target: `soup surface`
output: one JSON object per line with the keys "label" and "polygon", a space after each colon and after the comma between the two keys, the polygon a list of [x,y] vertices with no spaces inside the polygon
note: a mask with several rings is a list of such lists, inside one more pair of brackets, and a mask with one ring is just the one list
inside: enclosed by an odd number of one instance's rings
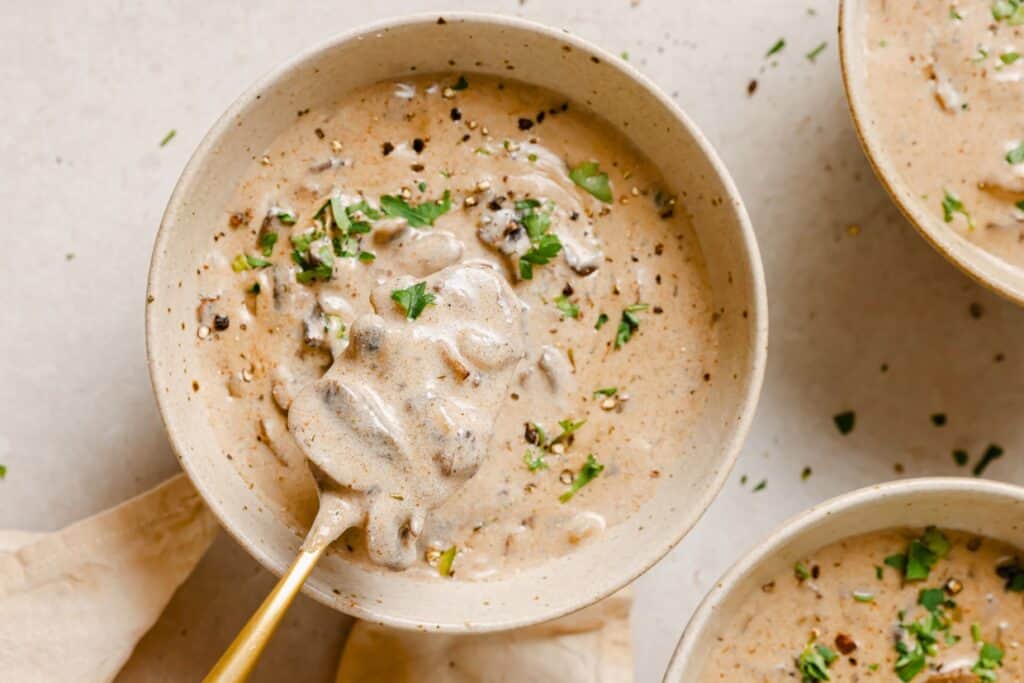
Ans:
{"label": "soup surface", "polygon": [[926,208],[959,234],[997,258],[1017,266],[1024,266],[1024,129],[1020,115],[1024,94],[1024,8],[1015,0],[961,0],[949,3],[914,0],[868,0],[865,4],[869,13],[864,49],[867,53],[870,118],[878,127],[884,147],[905,182]]}
{"label": "soup surface", "polygon": [[894,530],[850,538],[825,547],[774,578],[748,599],[719,635],[701,679],[705,683],[791,681],[918,681],[922,683],[965,683],[1024,680],[1024,656],[1020,641],[1024,626],[1024,568],[1019,551],[995,540],[931,528],[924,530]]}
{"label": "soup surface", "polygon": [[[261,497],[303,536],[317,510],[317,488],[305,458],[370,501],[370,530],[351,529],[334,548],[358,561],[374,560],[431,577],[484,578],[569,552],[633,513],[672,471],[704,403],[716,365],[716,332],[705,266],[681,198],[672,196],[657,171],[608,125],[554,93],[509,80],[452,74],[380,83],[349,93],[332,108],[305,110],[267,150],[253,150],[253,163],[205,248],[199,279],[196,348],[211,379],[201,389],[223,452]],[[429,453],[426,470],[409,453]]]}

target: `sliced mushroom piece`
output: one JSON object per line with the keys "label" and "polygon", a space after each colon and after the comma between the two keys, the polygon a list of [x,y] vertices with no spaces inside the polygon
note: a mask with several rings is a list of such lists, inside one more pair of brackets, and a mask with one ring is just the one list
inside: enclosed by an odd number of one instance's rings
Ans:
{"label": "sliced mushroom piece", "polygon": [[381,244],[385,244],[394,241],[411,229],[406,219],[401,217],[390,217],[388,218],[383,218],[375,222],[372,235],[374,241]]}
{"label": "sliced mushroom piece", "polygon": [[573,236],[567,237],[563,235],[561,239],[566,261],[572,270],[580,275],[588,275],[596,271],[603,261],[604,254],[596,245],[588,244],[588,240],[577,238]]}
{"label": "sliced mushroom piece", "polygon": [[565,395],[573,389],[575,384],[572,367],[566,355],[558,349],[549,345],[542,346],[541,354],[538,361],[538,365],[553,391],[557,394]]}

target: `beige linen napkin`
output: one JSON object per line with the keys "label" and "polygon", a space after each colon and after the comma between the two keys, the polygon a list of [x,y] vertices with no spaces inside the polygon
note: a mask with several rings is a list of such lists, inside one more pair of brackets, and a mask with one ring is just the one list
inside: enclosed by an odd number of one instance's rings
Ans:
{"label": "beige linen napkin", "polygon": [[508,632],[480,635],[439,635],[396,630],[365,622],[355,622],[343,652],[336,683],[410,683],[428,680],[432,683],[479,683],[561,681],[576,683],[619,683],[634,680],[629,622],[632,599],[628,588],[595,605],[551,622]]}
{"label": "beige linen napkin", "polygon": [[4,681],[71,681],[86,683],[112,680],[144,633],[152,626],[179,585],[185,580],[217,534],[217,523],[185,476],[180,474],[152,490],[111,509],[52,533],[0,532],[0,675]]}

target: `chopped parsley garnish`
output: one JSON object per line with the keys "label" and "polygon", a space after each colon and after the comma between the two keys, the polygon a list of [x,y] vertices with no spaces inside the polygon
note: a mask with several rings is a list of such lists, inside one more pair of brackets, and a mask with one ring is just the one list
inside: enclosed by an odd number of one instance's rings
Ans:
{"label": "chopped parsley garnish", "polygon": [[[946,598],[942,588],[920,590],[918,603],[926,609],[927,613],[921,618],[913,622],[900,624],[901,633],[895,645],[896,650],[899,655],[894,667],[896,673],[900,680],[906,682],[911,680],[924,669],[927,663],[927,657],[936,655],[938,651],[939,635],[943,633],[943,641],[948,645],[958,642],[959,638],[950,632],[951,622],[944,614],[943,608],[956,606]],[[902,623],[903,617],[902,611],[899,617]]]}
{"label": "chopped parsley garnish", "polygon": [[0,464],[0,479],[4,479],[6,477],[7,471],[7,466],[5,465]]}
{"label": "chopped parsley garnish", "polygon": [[983,683],[992,683],[997,681],[997,676],[996,669],[1002,666],[1002,662],[1004,654],[1002,649],[992,643],[984,642],[979,653],[978,660],[971,670]]}
{"label": "chopped parsley garnish", "polygon": [[438,560],[437,569],[440,576],[445,577],[449,577],[453,575],[453,564],[458,551],[456,546],[451,546],[441,554]]}
{"label": "chopped parsley garnish", "polygon": [[251,294],[256,295],[260,294],[261,290],[260,282],[255,282],[247,291]]}
{"label": "chopped parsley garnish", "polygon": [[420,192],[424,192],[427,190],[428,186],[426,182],[422,181],[420,181],[417,186],[420,191]]}
{"label": "chopped parsley garnish", "polygon": [[335,254],[323,231],[316,230],[291,236],[291,241],[293,246],[292,259],[300,268],[300,272],[296,273],[297,282],[308,284],[315,280],[328,280],[332,277]]}
{"label": "chopped parsley garnish", "polygon": [[833,416],[833,420],[840,434],[845,435],[849,434],[854,429],[856,418],[855,412],[851,411],[844,411]]}
{"label": "chopped parsley garnish", "polygon": [[811,577],[810,571],[800,562],[796,562],[794,566],[794,574],[798,581],[802,582]]}
{"label": "chopped parsley garnish", "polygon": [[872,603],[874,600],[874,594],[866,591],[853,591],[852,596],[856,602],[863,603]]}
{"label": "chopped parsley garnish", "polygon": [[1005,590],[1013,592],[1024,592],[1024,566],[1017,557],[996,567],[996,575],[1005,580]]}
{"label": "chopped parsley garnish", "polygon": [[809,466],[805,466],[801,473],[801,481],[805,481],[811,477],[813,472],[812,468]]}
{"label": "chopped parsley garnish", "polygon": [[559,498],[560,502],[565,503],[569,501],[579,490],[588,484],[600,474],[604,469],[604,465],[597,462],[593,454],[589,454],[586,461],[579,471],[574,477],[570,489],[564,492]]}
{"label": "chopped parsley garnish", "polygon": [[552,444],[564,442],[572,434],[585,424],[586,420],[575,422],[570,419],[564,419],[557,422],[563,431],[550,442]]}
{"label": "chopped parsley garnish", "polygon": [[232,270],[236,272],[241,272],[246,270],[267,268],[273,264],[269,261],[260,257],[247,254],[238,254],[231,264]]}
{"label": "chopped parsley garnish", "polygon": [[875,575],[877,580],[882,580],[884,575],[884,571],[882,566],[876,564],[875,569]]}
{"label": "chopped parsley garnish", "polygon": [[816,681],[831,681],[827,670],[838,657],[837,653],[827,646],[820,644],[809,643],[798,659],[797,664],[798,671],[802,674],[802,683],[812,683]]}
{"label": "chopped parsley garnish", "polygon": [[278,240],[278,233],[274,232],[265,232],[259,235],[259,243],[263,256],[268,257],[272,255],[274,246]]}
{"label": "chopped parsley garnish", "polygon": [[405,218],[410,226],[416,228],[432,226],[438,217],[448,212],[451,207],[450,192],[446,189],[441,200],[425,202],[416,206],[412,206],[400,197],[392,195],[385,195],[380,198],[380,205],[385,214],[391,217],[397,217]]}
{"label": "chopped parsley garnish", "polygon": [[1024,4],[1019,0],[996,0],[992,6],[992,15],[998,21],[1006,20],[1011,25],[1020,25],[1024,24]]}
{"label": "chopped parsley garnish", "polygon": [[1000,55],[1000,60],[1004,65],[1008,65],[1012,64],[1020,58],[1021,54],[1015,51],[1010,51],[1012,52],[1007,52]]}
{"label": "chopped parsley garnish", "polygon": [[930,612],[934,612],[947,605],[947,601],[944,589],[940,588],[932,588],[928,589],[922,589],[919,593],[918,603]]}
{"label": "chopped parsley garnish", "polygon": [[275,217],[284,225],[291,225],[295,224],[297,219],[295,214],[288,210],[282,209],[278,209],[275,214]]}
{"label": "chopped parsley garnish", "polygon": [[612,191],[607,173],[600,171],[598,161],[586,161],[571,169],[569,176],[573,182],[596,198],[606,203],[611,203],[613,199]]}
{"label": "chopped parsley garnish", "polygon": [[827,46],[827,42],[823,41],[816,47],[805,55],[809,61],[814,62],[819,55],[825,50]]}
{"label": "chopped parsley garnish", "polygon": [[766,53],[765,56],[767,58],[779,53],[786,47],[786,42],[784,38],[779,38],[771,47]]}
{"label": "chopped parsley garnish", "polygon": [[759,492],[765,489],[767,485],[767,479],[763,479],[751,490],[754,492]]}
{"label": "chopped parsley garnish", "polygon": [[176,135],[176,129],[171,129],[161,140],[159,145],[161,148],[167,145]]}
{"label": "chopped parsley garnish", "polygon": [[613,396],[617,393],[618,389],[617,387],[607,387],[598,389],[593,392],[592,397],[596,398],[598,395],[609,397]]}
{"label": "chopped parsley garnish", "polygon": [[361,251],[358,255],[358,259],[363,262],[371,262],[375,260],[376,256],[373,252]]}
{"label": "chopped parsley garnish", "polygon": [[578,305],[570,301],[569,298],[564,295],[559,295],[554,300],[556,307],[567,317],[575,319],[579,317],[579,309]]}
{"label": "chopped parsley garnish", "polygon": [[391,294],[391,299],[397,303],[404,311],[407,319],[414,320],[418,318],[427,306],[433,304],[435,300],[435,296],[431,293],[426,292],[426,282],[419,282],[405,289],[393,290]]}
{"label": "chopped parsley garnish", "polygon": [[626,307],[623,311],[619,325],[617,329],[614,345],[616,349],[620,348],[631,339],[634,333],[638,330],[640,323],[636,313],[644,311],[648,309],[648,304],[637,303]]}
{"label": "chopped parsley garnish", "polygon": [[958,12],[956,8],[951,6],[949,12],[949,19],[956,21],[962,21],[963,19],[962,15]]}
{"label": "chopped parsley garnish", "polygon": [[533,266],[546,265],[561,252],[562,246],[561,242],[557,235],[548,232],[551,221],[551,206],[544,206],[536,199],[519,200],[515,204],[518,223],[523,226],[531,243],[530,249],[520,256],[519,263],[520,277],[524,280],[531,280],[533,276]]}
{"label": "chopped parsley garnish", "polygon": [[902,572],[906,581],[919,581],[927,579],[932,568],[938,560],[947,556],[951,547],[949,540],[943,533],[934,527],[927,527],[921,537],[910,542],[906,553],[893,555],[885,558],[884,563]]}
{"label": "chopped parsley garnish", "polygon": [[1018,209],[1022,211],[1024,211],[1024,200],[1020,200],[1022,201],[1019,201],[1015,204]]}
{"label": "chopped parsley garnish", "polygon": [[1004,453],[1003,449],[999,446],[995,444],[990,444],[985,451],[978,462],[973,469],[972,473],[976,477],[981,477],[991,463],[1001,457]]}
{"label": "chopped parsley garnish", "polygon": [[461,75],[455,84],[450,87],[454,90],[459,91],[464,90],[470,86],[467,80],[464,75]]}
{"label": "chopped parsley garnish", "polygon": [[527,450],[524,455],[523,459],[529,471],[534,472],[543,469],[547,469],[548,466],[545,460],[545,453],[542,451]]}
{"label": "chopped parsley garnish", "polygon": [[953,221],[955,214],[959,213],[963,215],[968,223],[969,227],[973,227],[973,220],[970,214],[966,211],[962,201],[947,190],[944,190],[944,196],[942,202],[942,206],[944,221],[948,223]]}
{"label": "chopped parsley garnish", "polygon": [[1008,163],[1014,165],[1024,163],[1024,140],[1018,146],[1007,153],[1005,158]]}
{"label": "chopped parsley garnish", "polygon": [[599,330],[602,326],[608,322],[609,318],[605,313],[600,313],[596,321],[594,326],[595,330]]}
{"label": "chopped parsley garnish", "polygon": [[968,453],[964,450],[960,449],[955,449],[952,453],[953,460],[958,466],[962,467],[966,465],[968,461],[969,457]]}

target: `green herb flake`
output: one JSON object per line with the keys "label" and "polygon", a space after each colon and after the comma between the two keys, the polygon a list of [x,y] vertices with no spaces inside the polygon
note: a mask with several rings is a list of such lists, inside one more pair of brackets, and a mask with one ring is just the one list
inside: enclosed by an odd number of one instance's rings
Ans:
{"label": "green herb flake", "polygon": [[759,492],[763,490],[767,487],[767,479],[763,479],[751,490],[754,492]]}
{"label": "green herb flake", "polygon": [[1024,199],[1020,201],[1016,202],[1015,206],[1021,211],[1024,211]]}
{"label": "green herb flake", "polygon": [[963,19],[962,15],[958,12],[955,6],[951,6],[949,10],[949,19],[956,21],[962,21]]}
{"label": "green herb flake", "polygon": [[978,643],[982,641],[981,629],[979,624],[975,622],[971,624],[970,630],[972,639],[973,642]]}
{"label": "green herb flake", "polygon": [[874,597],[873,593],[868,592],[864,591],[853,591],[852,596],[856,602],[861,603],[874,603]]}
{"label": "green herb flake", "polygon": [[985,451],[978,462],[973,469],[972,472],[975,477],[979,477],[983,475],[986,470],[991,463],[1003,456],[1004,450],[999,446],[995,444],[990,444]]}
{"label": "green herb flake", "polygon": [[405,218],[411,227],[418,228],[433,226],[434,222],[442,215],[448,212],[451,208],[450,191],[445,190],[441,200],[425,202],[416,206],[412,206],[400,197],[392,195],[385,195],[380,198],[379,202],[382,210],[388,217]]}
{"label": "green herb flake", "polygon": [[539,451],[527,450],[524,455],[523,460],[530,472],[534,472],[543,469],[547,469],[548,466],[545,460],[545,455],[543,451]]}
{"label": "green herb flake", "polygon": [[608,387],[595,390],[592,394],[592,398],[596,398],[597,396],[601,396],[610,397],[615,395],[618,391],[618,387]]}
{"label": "green herb flake", "polygon": [[985,683],[991,683],[997,680],[996,669],[1002,666],[1002,662],[1004,654],[1002,650],[997,646],[988,642],[984,642],[979,653],[978,660],[971,670],[979,679]]}
{"label": "green herb flake", "polygon": [[405,289],[393,290],[391,294],[391,299],[397,303],[404,311],[407,319],[414,320],[418,318],[426,307],[435,302],[435,296],[431,293],[426,292],[426,282],[419,282]]}
{"label": "green herb flake", "polygon": [[358,259],[362,262],[367,263],[375,261],[376,257],[374,253],[366,251],[360,251],[358,255]]}
{"label": "green herb flake", "polygon": [[907,561],[907,555],[904,553],[900,553],[887,556],[884,560],[884,564],[895,569],[901,573],[905,572]]}
{"label": "green herb flake", "polygon": [[879,565],[875,565],[874,570],[875,568],[875,575],[876,579],[880,581],[883,580],[884,574],[883,567]]}
{"label": "green herb flake", "polygon": [[813,471],[810,466],[805,466],[801,473],[801,480],[804,481],[808,480],[812,475]]}
{"label": "green herb flake", "polygon": [[918,604],[922,606],[930,612],[935,612],[946,605],[947,602],[945,592],[942,588],[931,588],[929,589],[922,589],[919,593]]}
{"label": "green herb flake", "polygon": [[561,503],[566,503],[582,488],[595,479],[604,469],[604,465],[597,462],[593,454],[589,454],[586,461],[579,472],[574,477],[570,489],[561,494],[559,498]]}
{"label": "green herb flake", "polygon": [[417,186],[420,192],[425,192],[428,188],[428,186],[426,182],[420,181]]}
{"label": "green herb flake", "polygon": [[648,304],[637,303],[628,306],[624,309],[618,326],[614,343],[614,348],[619,349],[626,343],[630,341],[634,333],[639,329],[640,321],[636,314],[648,309]]}
{"label": "green herb flake", "polygon": [[469,83],[464,75],[460,75],[456,83],[451,86],[452,90],[459,91],[467,89],[469,87]]}
{"label": "green herb flake", "polygon": [[261,286],[259,282],[254,282],[252,286],[248,288],[247,292],[254,295],[259,295],[261,291]]}
{"label": "green herb flake", "polygon": [[176,129],[171,129],[161,140],[159,144],[161,148],[165,146],[175,137],[177,132]]}
{"label": "green herb flake", "polygon": [[969,454],[964,450],[960,449],[956,449],[952,451],[952,457],[957,466],[964,467],[968,462],[969,458]]}
{"label": "green herb flake", "polygon": [[[910,542],[905,557],[904,578],[908,581],[921,581],[927,579],[931,570],[938,560],[947,556],[951,547],[949,540],[942,532],[933,527],[928,527],[920,538]],[[885,563],[889,563],[888,557]]]}
{"label": "green herb flake", "polygon": [[523,280],[531,280],[533,276],[533,265],[545,265],[561,252],[562,245],[557,235],[553,234],[543,234],[530,249],[521,256],[519,261],[520,275]]}
{"label": "green herb flake", "polygon": [[797,661],[797,667],[804,683],[812,683],[816,681],[831,681],[827,670],[838,657],[836,652],[821,644],[809,643]]}
{"label": "green herb flake", "polygon": [[827,46],[827,42],[823,41],[817,46],[812,50],[805,55],[805,56],[809,61],[814,62],[819,55],[825,50]]}
{"label": "green herb flake", "polygon": [[248,270],[252,270],[244,254],[239,254],[231,261],[231,267],[234,272],[240,272]]}
{"label": "green herb flake", "polygon": [[579,309],[578,305],[570,301],[569,298],[564,295],[559,295],[554,300],[556,307],[567,317],[575,319],[579,318]]}
{"label": "green herb flake", "polygon": [[607,173],[600,171],[598,161],[585,161],[570,170],[569,177],[574,183],[601,201],[610,204],[613,200],[613,196]]}
{"label": "green herb flake", "polygon": [[849,434],[854,429],[856,420],[856,415],[854,411],[844,411],[833,416],[834,423],[840,434],[845,435]]}
{"label": "green herb flake", "polygon": [[1007,162],[1012,165],[1020,164],[1024,163],[1024,141],[1021,141],[1018,146],[1008,152],[1005,157]]}
{"label": "green herb flake", "polygon": [[0,464],[0,480],[5,479],[7,472],[7,466],[2,464]]}
{"label": "green herb flake", "polygon": [[625,61],[629,61],[630,56],[628,51],[622,51],[620,55],[621,58]]}
{"label": "green herb flake", "polygon": [[798,581],[802,582],[811,577],[810,572],[803,563],[797,561],[794,566],[794,575]]}
{"label": "green herb flake", "polygon": [[458,551],[456,546],[453,545],[443,552],[439,558],[437,566],[438,574],[443,577],[451,577],[453,574],[453,564]]}
{"label": "green herb flake", "polygon": [[943,212],[944,221],[948,223],[953,221],[955,214],[960,213],[965,217],[968,223],[969,227],[973,227],[973,220],[970,215],[966,210],[961,200],[947,190],[944,190],[944,196],[941,204]]}
{"label": "green herb flake", "polygon": [[770,57],[779,53],[786,47],[786,42],[784,38],[779,38],[771,47],[765,54],[765,58]]}
{"label": "green herb flake", "polygon": [[1005,65],[1011,65],[1021,58],[1021,54],[1015,51],[1010,51],[1012,52],[1007,52],[1000,55],[1001,62]]}
{"label": "green herb flake", "polygon": [[274,232],[264,232],[259,237],[259,245],[264,257],[269,257],[273,254],[273,249],[279,238],[278,233]]}
{"label": "green herb flake", "polygon": [[600,313],[595,323],[594,329],[599,330],[604,325],[608,322],[609,318],[605,313]]}
{"label": "green herb flake", "polygon": [[292,211],[280,209],[276,211],[275,216],[282,225],[294,225],[297,219],[296,215]]}

